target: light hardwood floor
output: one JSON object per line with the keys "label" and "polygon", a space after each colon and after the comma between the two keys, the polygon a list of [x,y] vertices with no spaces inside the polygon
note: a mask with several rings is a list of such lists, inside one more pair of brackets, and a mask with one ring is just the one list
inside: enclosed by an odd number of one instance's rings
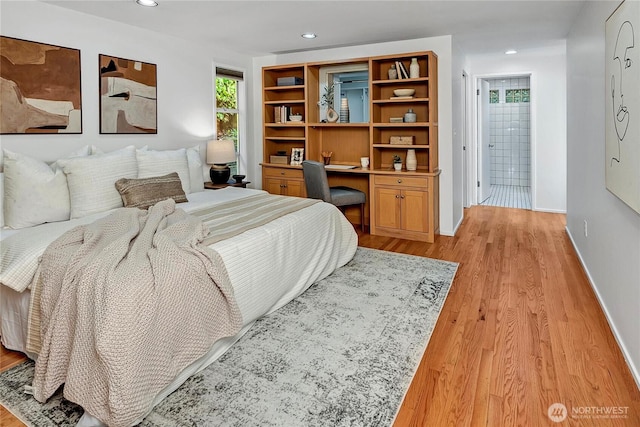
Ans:
{"label": "light hardwood floor", "polygon": [[[440,236],[434,244],[365,235],[360,236],[360,246],[460,262],[459,269],[428,346],[395,422],[395,427],[415,426],[526,427],[564,425],[584,427],[595,426],[640,427],[640,391],[633,379],[565,231],[565,215],[493,207],[476,206],[465,211],[465,219],[455,237]],[[571,419],[572,407],[581,410],[606,410],[606,406],[627,408],[627,418],[615,419],[589,418]],[[569,419],[556,425],[547,416],[548,407],[557,402],[568,407]],[[0,371],[21,361],[21,355],[1,349]],[[23,426],[2,408],[0,412],[0,427]]]}

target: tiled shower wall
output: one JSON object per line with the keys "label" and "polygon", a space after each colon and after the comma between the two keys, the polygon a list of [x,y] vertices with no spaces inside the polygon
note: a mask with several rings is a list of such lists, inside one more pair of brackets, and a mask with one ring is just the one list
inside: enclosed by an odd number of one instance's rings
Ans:
{"label": "tiled shower wall", "polygon": [[529,77],[515,78],[489,79],[490,90],[498,92],[499,98],[497,103],[490,103],[490,156],[491,168],[490,172],[491,184],[499,185],[530,186],[531,155],[530,142],[530,102],[506,102],[506,91],[510,89],[530,89]]}

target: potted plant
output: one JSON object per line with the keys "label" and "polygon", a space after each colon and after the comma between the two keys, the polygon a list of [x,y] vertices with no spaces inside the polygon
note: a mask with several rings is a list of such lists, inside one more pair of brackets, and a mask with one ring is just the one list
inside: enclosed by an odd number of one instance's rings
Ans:
{"label": "potted plant", "polygon": [[402,160],[399,155],[394,155],[393,162],[393,166],[396,171],[401,171],[402,167]]}
{"label": "potted plant", "polygon": [[324,86],[324,92],[321,96],[320,102],[319,100],[317,104],[321,107],[327,108],[326,117],[327,115],[327,121],[332,122],[336,122],[339,117],[338,113],[334,110],[333,106],[334,98],[334,84],[328,84]]}

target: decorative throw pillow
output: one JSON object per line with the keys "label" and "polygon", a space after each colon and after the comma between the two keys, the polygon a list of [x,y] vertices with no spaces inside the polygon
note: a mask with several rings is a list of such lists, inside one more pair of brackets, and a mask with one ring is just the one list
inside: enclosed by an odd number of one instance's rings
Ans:
{"label": "decorative throw pillow", "polygon": [[122,200],[114,185],[117,180],[123,178],[136,178],[138,170],[136,156],[136,150],[134,146],[129,146],[122,149],[102,154],[97,154],[87,157],[67,159],[58,161],[67,177],[70,198],[71,212],[71,218],[80,218],[94,213],[101,212],[123,206]]}
{"label": "decorative throw pillow", "polygon": [[15,229],[33,226],[48,222],[68,220],[70,213],[70,200],[66,177],[60,169],[53,169],[46,163],[40,160],[4,149],[4,197],[3,204],[5,225]]}
{"label": "decorative throw pillow", "polygon": [[190,175],[186,150],[185,148],[174,150],[164,150],[160,151],[140,149],[136,150],[136,154],[138,165],[138,178],[142,178],[155,177],[168,174],[172,172],[176,172],[180,178],[184,192],[187,194],[191,192]]}
{"label": "decorative throw pillow", "polygon": [[161,201],[172,198],[177,203],[188,202],[178,173],[173,172],[163,176],[134,179],[128,179],[124,178],[116,181],[115,186],[121,197],[125,207],[134,207],[142,209],[147,209],[151,206]]}
{"label": "decorative throw pillow", "polygon": [[202,159],[200,155],[200,145],[195,146],[187,149],[187,154],[188,164],[190,176],[190,185],[191,187],[190,192],[193,193],[204,191],[204,185],[203,164]]}

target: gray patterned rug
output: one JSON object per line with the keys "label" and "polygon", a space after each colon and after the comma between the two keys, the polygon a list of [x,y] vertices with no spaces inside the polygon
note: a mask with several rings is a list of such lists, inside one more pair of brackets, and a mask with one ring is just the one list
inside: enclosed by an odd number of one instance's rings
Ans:
{"label": "gray patterned rug", "polygon": [[[354,260],[327,278],[315,284],[301,296],[276,312],[258,321],[243,338],[216,362],[192,378],[157,406],[141,425],[147,427],[205,426],[385,426],[391,425],[422,356],[447,295],[457,267],[454,263],[369,249],[358,248]],[[33,374],[33,362],[26,362],[0,375],[0,402],[29,426],[74,426],[81,413],[80,407],[62,398],[60,391],[44,405],[22,392],[24,384],[30,384]]]}

